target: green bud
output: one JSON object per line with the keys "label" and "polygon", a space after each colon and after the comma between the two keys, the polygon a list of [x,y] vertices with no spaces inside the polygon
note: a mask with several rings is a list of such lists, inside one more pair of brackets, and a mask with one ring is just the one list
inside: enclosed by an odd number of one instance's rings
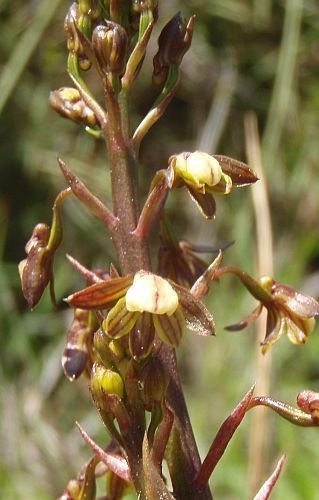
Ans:
{"label": "green bud", "polygon": [[92,128],[97,125],[97,120],[94,112],[84,103],[78,90],[73,88],[63,87],[50,93],[49,102],[53,109],[59,113],[62,116],[78,123],[82,123],[87,126]]}
{"label": "green bud", "polygon": [[120,375],[116,372],[105,368],[101,365],[96,362],[93,366],[91,373],[91,390],[94,397],[103,404],[105,394],[116,395],[122,398],[124,391],[124,386],[123,381]]}
{"label": "green bud", "polygon": [[92,37],[92,45],[97,60],[100,67],[103,72],[110,72],[121,76],[125,71],[128,43],[127,34],[123,27],[111,21],[106,21],[106,25],[99,25],[94,29]]}

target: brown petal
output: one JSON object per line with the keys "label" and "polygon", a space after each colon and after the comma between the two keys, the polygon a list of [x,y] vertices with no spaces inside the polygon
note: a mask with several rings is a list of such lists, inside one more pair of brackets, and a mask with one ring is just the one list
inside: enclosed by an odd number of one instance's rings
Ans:
{"label": "brown petal", "polygon": [[224,173],[230,176],[232,180],[234,186],[240,187],[255,183],[258,179],[259,180],[255,173],[246,164],[242,162],[223,155],[213,155],[214,157],[220,164]]}
{"label": "brown petal", "polygon": [[214,197],[211,194],[207,193],[201,193],[192,188],[188,185],[188,190],[191,197],[196,203],[198,206],[201,212],[204,216],[206,218],[211,219],[215,217],[216,209],[216,205]]}
{"label": "brown petal", "polygon": [[184,315],[186,320],[186,324],[187,328],[196,333],[200,335],[206,336],[215,335],[215,326],[213,317],[204,305],[198,300],[186,289],[170,281],[171,284],[177,293],[179,298],[179,302],[182,307]]}
{"label": "brown petal", "polygon": [[230,325],[225,327],[226,330],[231,331],[240,331],[250,325],[254,323],[259,316],[261,312],[263,306],[261,305],[260,305],[255,309],[241,321],[235,324]]}
{"label": "brown petal", "polygon": [[161,340],[172,347],[178,347],[185,331],[185,319],[180,307],[178,307],[174,313],[169,316],[166,314],[154,314],[152,315],[155,328],[156,331]]}
{"label": "brown petal", "polygon": [[267,322],[266,331],[266,335],[265,339],[262,343],[262,353],[265,354],[275,342],[279,340],[283,333],[284,333],[286,324],[285,323],[285,319],[276,309],[272,308],[268,308]]}
{"label": "brown petal", "polygon": [[290,286],[281,284],[275,281],[272,290],[273,295],[276,299],[276,300],[280,299],[291,312],[303,318],[310,318],[314,316],[319,315],[319,304],[316,300],[309,296],[302,294],[298,292]]}
{"label": "brown petal", "polygon": [[288,317],[285,317],[285,332],[292,343],[298,345],[305,344],[307,341],[309,335],[313,328],[307,328],[310,322],[312,327],[314,326],[315,320],[312,318],[303,320],[297,317],[292,318]]}
{"label": "brown petal", "polygon": [[152,349],[155,332],[153,321],[150,313],[144,312],[139,317],[129,335],[129,348],[132,356],[135,361],[141,360],[147,357],[150,353]]}
{"label": "brown petal", "polygon": [[126,307],[126,297],[122,297],[117,303],[109,312],[106,318],[103,322],[102,326],[106,334],[114,339],[120,338],[128,333],[133,327],[141,313],[128,311]]}
{"label": "brown petal", "polygon": [[215,273],[219,266],[222,258],[222,254],[221,249],[217,256],[214,260],[205,270],[199,277],[192,287],[190,292],[196,299],[200,300],[208,293],[211,281],[213,280]]}
{"label": "brown petal", "polygon": [[101,309],[108,308],[114,304],[117,300],[124,295],[132,283],[132,277],[122,277],[111,279],[107,281],[95,284],[69,296],[66,300],[70,305],[84,309]]}

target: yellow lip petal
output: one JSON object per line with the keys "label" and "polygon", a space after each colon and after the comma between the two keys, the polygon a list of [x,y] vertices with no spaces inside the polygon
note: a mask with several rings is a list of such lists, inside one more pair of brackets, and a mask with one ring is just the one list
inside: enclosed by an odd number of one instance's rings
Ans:
{"label": "yellow lip petal", "polygon": [[126,293],[126,307],[128,311],[149,312],[155,314],[166,314],[170,315],[174,313],[178,306],[178,298],[177,294],[166,280],[156,275],[152,274],[136,273],[133,284]]}

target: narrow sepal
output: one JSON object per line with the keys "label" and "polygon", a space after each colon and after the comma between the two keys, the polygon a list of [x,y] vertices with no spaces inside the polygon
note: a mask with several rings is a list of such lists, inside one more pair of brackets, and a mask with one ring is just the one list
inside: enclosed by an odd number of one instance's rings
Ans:
{"label": "narrow sepal", "polygon": [[130,332],[129,337],[129,346],[130,352],[132,356],[135,361],[139,361],[145,358],[150,354],[153,347],[153,343],[155,334],[155,330],[154,325],[152,319],[152,314],[145,312],[140,314],[134,326]]}
{"label": "narrow sepal", "polygon": [[164,458],[165,450],[170,436],[174,421],[174,415],[172,411],[167,407],[164,400],[162,405],[163,417],[155,432],[153,441],[151,454],[154,462],[158,467],[160,467]]}
{"label": "narrow sepal", "polygon": [[182,307],[186,322],[186,325],[188,329],[200,335],[206,336],[210,336],[215,334],[215,325],[213,317],[204,305],[198,300],[186,289],[170,281],[171,284],[177,293],[178,294],[179,302]]}
{"label": "narrow sepal", "polygon": [[124,295],[132,283],[132,277],[120,277],[97,283],[86,288],[69,296],[66,300],[71,306],[77,307],[83,309],[101,309],[108,308],[113,305],[118,299]]}
{"label": "narrow sepal", "polygon": [[283,465],[285,461],[285,455],[282,455],[280,459],[278,461],[276,467],[274,471],[271,475],[266,481],[258,492],[255,496],[253,500],[268,500],[273,489],[277,482],[281,472]]}
{"label": "narrow sepal", "polygon": [[214,157],[220,164],[224,173],[228,175],[232,180],[233,185],[237,187],[245,186],[251,184],[255,183],[259,179],[249,166],[242,162],[226,156],[222,155],[213,155]]}
{"label": "narrow sepal", "polygon": [[255,322],[259,316],[262,310],[263,305],[260,305],[256,308],[248,315],[242,320],[238,323],[226,326],[225,329],[229,331],[240,331]]}
{"label": "narrow sepal", "polygon": [[81,486],[80,492],[77,498],[79,500],[95,500],[96,496],[96,486],[95,469],[99,460],[94,456],[86,465],[81,471],[78,479],[80,480]]}
{"label": "narrow sepal", "polygon": [[78,422],[75,422],[84,440],[93,451],[97,459],[102,462],[115,474],[122,479],[126,481],[131,481],[131,475],[129,466],[127,462],[123,456],[118,454],[112,453],[104,450],[98,445],[93,440],[86,432]]}
{"label": "narrow sepal", "polygon": [[219,430],[195,479],[195,484],[201,487],[205,486],[208,482],[209,479],[217,464],[223,455],[228,444],[237,428],[240,424],[249,408],[250,402],[251,402],[255,386],[254,384],[230,415],[223,423]]}
{"label": "narrow sepal", "polygon": [[185,318],[183,312],[179,306],[172,315],[164,314],[153,314],[153,320],[156,332],[162,341],[172,347],[178,347],[185,332]]}
{"label": "narrow sepal", "polygon": [[216,203],[214,197],[209,193],[201,193],[197,191],[189,186],[188,187],[188,191],[193,201],[195,201],[204,217],[210,219],[214,218],[216,213]]}
{"label": "narrow sepal", "polygon": [[314,298],[300,293],[291,287],[274,281],[272,288],[272,292],[273,296],[276,301],[284,303],[285,307],[289,309],[293,314],[298,316],[302,318],[308,319],[313,317],[319,315],[319,304]]}
{"label": "narrow sepal", "polygon": [[208,293],[210,285],[214,277],[215,273],[221,263],[222,255],[221,249],[217,256],[214,260],[203,273],[196,281],[189,292],[198,300],[200,300]]}
{"label": "narrow sepal", "polygon": [[106,334],[110,337],[114,339],[118,339],[122,337],[128,333],[133,327],[141,313],[128,311],[126,307],[126,297],[122,297],[116,304],[109,312],[106,319],[103,322],[102,326]]}

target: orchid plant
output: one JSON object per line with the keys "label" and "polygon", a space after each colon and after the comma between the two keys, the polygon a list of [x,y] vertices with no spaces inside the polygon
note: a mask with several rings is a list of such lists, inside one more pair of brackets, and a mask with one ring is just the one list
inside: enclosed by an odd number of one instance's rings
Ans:
{"label": "orchid plant", "polygon": [[[68,54],[68,70],[73,86],[52,91],[50,105],[64,117],[77,123],[95,140],[105,140],[113,207],[109,207],[83,184],[61,158],[57,161],[68,186],[55,198],[52,226],[41,223],[36,226],[26,247],[27,257],[19,265],[24,296],[31,309],[35,308],[48,285],[55,306],[53,260],[62,238],[61,206],[69,196],[74,196],[103,224],[115,247],[117,260],[106,269],[89,269],[73,257],[67,257],[71,265],[86,280],[83,288],[65,299],[74,312],[74,319],[68,331],[62,363],[65,374],[72,383],[80,377],[85,378],[95,406],[105,427],[109,442],[103,448],[92,440],[81,426],[77,424],[84,439],[92,451],[92,457],[75,478],[70,480],[61,496],[61,500],[96,499],[96,478],[106,475],[105,499],[121,499],[129,489],[134,489],[139,499],[211,499],[209,480],[229,441],[248,410],[259,405],[267,406],[293,423],[303,426],[319,426],[319,394],[306,390],[297,397],[298,408],[265,396],[253,396],[253,386],[221,426],[209,449],[205,460],[201,461],[192,429],[176,363],[176,352],[187,330],[203,336],[215,335],[214,317],[202,302],[213,282],[228,273],[238,277],[249,292],[259,303],[256,309],[242,321],[227,328],[238,331],[254,322],[264,307],[268,314],[266,335],[262,347],[264,354],[284,332],[295,345],[305,343],[314,326],[314,317],[319,315],[319,303],[268,276],[255,279],[239,268],[221,265],[223,248],[209,266],[197,255],[201,248],[176,239],[165,209],[167,197],[177,189],[186,189],[204,217],[212,220],[216,213],[216,197],[229,195],[236,188],[252,185],[258,180],[252,169],[240,161],[221,155],[210,155],[201,151],[177,153],[169,158],[167,166],[156,172],[149,188],[147,199],[142,202],[139,183],[139,148],[149,130],[162,116],[177,90],[182,59],[191,44],[195,21],[194,15],[186,22],[178,12],[163,28],[158,40],[158,50],[154,57],[153,82],[158,88],[158,98],[137,127],[132,131],[131,98],[158,15],[158,2],[154,0],[80,0],[71,4],[65,19]],[[277,480],[284,460],[283,456],[273,473],[256,495],[255,499],[267,499]],[[153,228],[158,227],[160,236],[157,268],[153,269],[150,256],[150,241]],[[95,97],[86,81],[89,71],[100,81],[101,96]],[[162,472],[164,459],[167,464],[167,473]]]}

